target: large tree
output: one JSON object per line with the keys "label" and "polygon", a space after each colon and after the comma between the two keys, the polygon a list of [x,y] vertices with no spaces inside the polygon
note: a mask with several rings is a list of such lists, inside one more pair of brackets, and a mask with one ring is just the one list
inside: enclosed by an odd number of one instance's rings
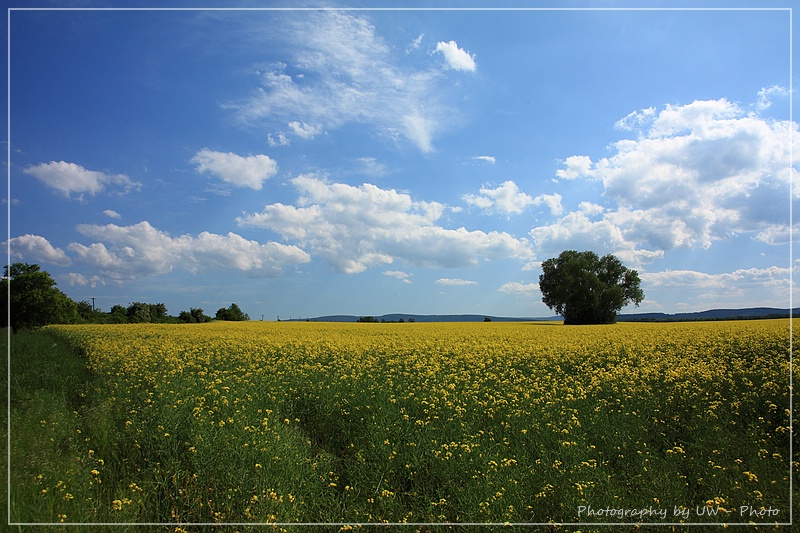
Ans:
{"label": "large tree", "polygon": [[[35,328],[54,323],[72,323],[78,319],[77,305],[61,291],[55,287],[56,283],[48,272],[40,270],[39,264],[15,263],[4,267],[4,276],[0,285],[0,311],[4,316],[9,316],[10,325],[15,332],[23,328]],[[7,308],[10,301],[10,314]]]}
{"label": "large tree", "polygon": [[544,303],[564,318],[564,324],[604,324],[616,322],[617,313],[625,306],[633,302],[637,307],[644,298],[644,294],[640,287],[640,280],[637,271],[626,268],[619,259],[612,255],[606,255],[601,258],[592,251],[580,252],[569,250],[561,253],[558,257],[545,260],[542,265],[543,274],[539,277],[539,286]]}

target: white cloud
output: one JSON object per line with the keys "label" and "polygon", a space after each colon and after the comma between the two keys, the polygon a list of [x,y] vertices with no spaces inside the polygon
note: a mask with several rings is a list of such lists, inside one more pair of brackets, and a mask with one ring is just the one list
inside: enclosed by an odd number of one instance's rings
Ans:
{"label": "white cloud", "polygon": [[198,172],[209,172],[226,182],[239,187],[248,187],[255,190],[261,190],[263,182],[278,173],[278,166],[276,162],[266,155],[240,156],[234,153],[212,151],[208,149],[202,149],[191,160],[197,167]]}
{"label": "white cloud", "polygon": [[283,146],[287,146],[291,144],[289,139],[286,136],[284,132],[277,132],[273,137],[272,133],[267,133],[267,142],[270,147]]}
{"label": "white cloud", "polygon": [[509,282],[501,286],[497,291],[529,297],[536,297],[540,296],[539,283],[534,283]]}
{"label": "white cloud", "polygon": [[[361,124],[371,127],[380,135],[390,139],[407,139],[423,152],[432,152],[434,135],[446,126],[451,127],[456,123],[448,95],[450,88],[442,86],[443,74],[437,69],[425,70],[401,65],[401,58],[384,41],[370,22],[362,16],[340,11],[306,13],[288,27],[288,44],[292,54],[287,63],[270,64],[261,75],[260,86],[245,99],[225,105],[237,111],[239,118],[247,124],[273,127],[277,124],[289,124],[293,134],[305,138],[349,124]],[[272,143],[281,144],[279,138],[272,137]],[[299,71],[303,74],[286,74]]]}
{"label": "white cloud", "polygon": [[795,224],[792,228],[787,224],[769,225],[755,236],[756,239],[771,245],[778,245],[790,243],[790,240],[794,242],[800,241],[800,224]]}
{"label": "white cloud", "polygon": [[87,286],[94,288],[100,285],[104,285],[105,283],[100,276],[95,275],[88,278],[82,274],[78,273],[68,273],[59,277],[64,280],[71,286],[80,286],[84,287]]}
{"label": "white cloud", "polygon": [[[566,158],[564,168],[555,173],[562,179],[588,178],[603,183],[605,198],[617,204],[617,208],[581,207],[579,212],[570,213],[555,225],[535,228],[531,233],[538,245],[547,249],[595,244],[611,252],[621,251],[643,260],[656,257],[664,251],[676,248],[709,248],[716,240],[749,233],[766,242],[787,242],[779,228],[788,224],[789,175],[798,184],[798,172],[790,167],[800,161],[797,156],[791,162],[790,137],[799,130],[796,123],[761,118],[724,99],[667,106],[659,112],[649,109],[630,115],[620,122],[641,127],[637,140],[625,139],[612,144],[613,155],[594,162],[584,155]],[[602,214],[602,219],[593,222],[588,217]],[[796,198],[800,194],[795,185]]]}
{"label": "white cloud", "polygon": [[756,108],[760,111],[765,110],[772,106],[772,99],[775,97],[782,98],[786,98],[790,95],[790,91],[786,88],[778,85],[774,85],[768,88],[762,88],[758,93],[758,101],[756,104]]}
{"label": "white cloud", "polygon": [[415,143],[422,152],[428,153],[433,151],[432,139],[436,128],[436,122],[426,117],[415,112],[414,114],[404,116],[402,120],[403,130],[407,138]]}
{"label": "white cloud", "polygon": [[50,187],[60,191],[65,197],[69,197],[73,194],[78,194],[79,199],[83,198],[82,194],[87,193],[93,196],[101,192],[108,187],[120,187],[124,193],[140,188],[141,184],[133,181],[127,176],[123,174],[110,174],[89,170],[79,165],[62,161],[52,162],[32,165],[24,169],[25,173],[32,175]]}
{"label": "white cloud", "polygon": [[62,249],[55,247],[45,238],[41,236],[29,234],[26,234],[21,236],[12,238],[6,242],[12,257],[19,258],[27,262],[32,262],[36,263],[41,262],[61,266],[66,266],[71,263],[70,259]]}
{"label": "white cloud", "polygon": [[644,125],[652,121],[655,115],[656,108],[652,107],[638,111],[634,111],[614,124],[617,129],[632,131],[637,131]]}
{"label": "white cloud", "polygon": [[[519,214],[523,212],[526,207],[536,203],[536,199],[521,191],[515,182],[509,180],[494,189],[484,186],[479,190],[480,195],[464,195],[462,198],[467,204],[474,205],[482,209],[499,212],[505,214]],[[554,197],[550,197],[547,201],[552,201]],[[560,196],[556,195],[560,200]],[[541,201],[545,201],[543,197]]]}
{"label": "white cloud", "polygon": [[357,161],[361,167],[358,171],[366,175],[376,177],[382,177],[387,175],[390,171],[387,165],[378,161],[376,157],[362,157],[357,159]]}
{"label": "white cloud", "polygon": [[592,164],[591,158],[587,156],[570,156],[565,160],[564,164],[566,168],[557,170],[555,175],[559,178],[569,180],[575,179],[579,177],[590,177],[592,174],[591,170]]}
{"label": "white cloud", "polygon": [[637,242],[629,239],[619,226],[607,217],[597,221],[590,220],[585,212],[575,211],[566,215],[553,224],[534,228],[530,232],[538,255],[554,256],[564,249],[592,250],[600,254],[613,253],[625,263],[637,265],[649,263],[658,258],[663,257],[663,250],[648,250],[637,247]]}
{"label": "white cloud", "polygon": [[77,229],[83,235],[101,241],[86,245],[72,242],[67,248],[83,263],[100,270],[102,275],[114,281],[122,281],[169,273],[176,269],[192,272],[209,269],[238,270],[256,276],[279,276],[283,269],[310,261],[308,254],[297,247],[273,242],[262,244],[231,233],[224,235],[202,232],[196,237],[185,235],[174,237],[153,227],[146,221],[129,226],[105,225],[79,225]]}
{"label": "white cloud", "polygon": [[439,278],[435,283],[444,285],[455,286],[475,285],[478,283],[474,281],[455,278]]}
{"label": "white cloud", "polygon": [[444,55],[447,66],[454,70],[471,72],[475,72],[477,68],[473,55],[458,47],[457,43],[452,40],[448,42],[438,42],[436,48],[436,52],[440,52]]}
{"label": "white cloud", "polygon": [[384,275],[398,279],[404,283],[409,284],[413,282],[409,279],[412,274],[406,272],[400,271],[384,271]]}
{"label": "white cloud", "polygon": [[[752,306],[764,306],[789,307],[789,293],[797,290],[797,284],[792,282],[790,268],[773,266],[765,268],[752,268],[712,274],[689,270],[669,270],[654,273],[640,272],[640,277],[645,295],[650,291],[656,293],[660,292],[681,291],[687,306],[701,310],[710,308],[731,306],[742,307],[741,302],[746,301],[752,302]],[[795,278],[800,270],[800,262],[796,261],[792,270]]]}
{"label": "white cloud", "polygon": [[479,156],[474,156],[473,159],[476,160],[492,164],[496,164],[496,158],[493,156],[485,155],[481,155]]}
{"label": "white cloud", "polygon": [[292,121],[287,124],[294,134],[304,139],[311,139],[322,132],[322,129],[318,126],[308,124],[298,121]]}
{"label": "white cloud", "polygon": [[436,225],[446,207],[436,202],[415,201],[407,194],[383,189],[368,183],[357,187],[341,183],[330,183],[314,175],[301,175],[291,181],[301,194],[296,206],[277,204],[266,205],[262,212],[250,214],[237,219],[240,225],[267,228],[321,256],[339,272],[350,273],[361,272],[372,266],[392,263],[397,259],[420,266],[453,267],[477,264],[481,258],[488,259],[511,258],[530,259],[532,255],[528,241],[498,232],[469,231],[464,228],[448,229]]}
{"label": "white cloud", "polygon": [[561,203],[562,197],[559,193],[555,193],[550,195],[546,194],[539,195],[533,199],[532,204],[537,206],[542,204],[546,205],[552,214],[557,216],[563,214],[564,209]]}
{"label": "white cloud", "polygon": [[421,44],[424,37],[424,33],[422,33],[409,44],[406,48],[406,54],[407,54],[419,48]]}
{"label": "white cloud", "polygon": [[589,202],[583,201],[579,203],[579,210],[588,216],[594,216],[602,214],[604,212],[604,208],[600,205]]}
{"label": "white cloud", "polygon": [[119,213],[113,210],[108,209],[103,211],[103,214],[111,218],[117,219],[121,219],[122,217]]}

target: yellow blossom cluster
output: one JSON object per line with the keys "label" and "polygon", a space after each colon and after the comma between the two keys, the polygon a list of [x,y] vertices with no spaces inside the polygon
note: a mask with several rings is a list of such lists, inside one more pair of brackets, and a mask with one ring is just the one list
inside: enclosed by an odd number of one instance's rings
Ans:
{"label": "yellow blossom cluster", "polygon": [[[788,498],[789,321],[757,321],[567,327],[549,323],[370,324],[231,322],[190,325],[92,325],[52,327],[82,350],[98,384],[92,398],[113,413],[125,447],[138,464],[125,466],[138,490],[153,490],[167,520],[182,522],[571,522],[579,505],[648,506],[654,501],[691,508],[721,501],[732,508],[768,500],[778,506]],[[121,494],[110,501],[114,511],[123,511],[132,500]]]}

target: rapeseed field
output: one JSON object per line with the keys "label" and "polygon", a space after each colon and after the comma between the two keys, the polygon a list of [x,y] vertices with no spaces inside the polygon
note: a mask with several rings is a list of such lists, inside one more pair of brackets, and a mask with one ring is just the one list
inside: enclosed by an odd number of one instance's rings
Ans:
{"label": "rapeseed field", "polygon": [[593,530],[591,523],[788,523],[790,515],[790,471],[798,472],[797,457],[790,457],[790,325],[788,319],[729,322],[634,324],[570,327],[552,323],[444,323],[380,324],[229,322],[189,325],[117,325],[50,326],[47,333],[81,353],[90,376],[73,413],[76,420],[31,420],[43,435],[63,433],[63,426],[78,427],[62,446],[69,460],[55,465],[26,461],[24,449],[13,452],[14,500],[39,502],[11,515],[16,522],[144,524],[188,532],[221,523],[244,532],[249,524],[329,523],[343,529],[377,523],[583,524],[583,531]]}

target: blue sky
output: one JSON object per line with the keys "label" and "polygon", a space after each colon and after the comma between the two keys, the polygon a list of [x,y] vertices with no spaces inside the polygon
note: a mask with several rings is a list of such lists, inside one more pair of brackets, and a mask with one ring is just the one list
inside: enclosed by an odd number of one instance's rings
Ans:
{"label": "blue sky", "polygon": [[[639,271],[646,298],[637,311],[684,312],[720,307],[789,306],[794,260],[790,254],[790,206],[797,206],[797,150],[792,160],[791,136],[798,128],[791,115],[790,15],[789,10],[367,10],[43,10],[13,10],[10,15],[9,136],[10,226],[6,244],[11,260],[41,264],[73,300],[94,300],[102,310],[136,301],[165,302],[171,315],[198,306],[210,314],[235,302],[253,318],[310,317],[329,314],[468,313],[514,316],[550,316],[537,288],[541,262],[567,249],[612,253]],[[16,2],[24,7],[207,7],[202,3]],[[652,2],[502,3],[506,7],[657,7]],[[727,2],[724,7],[763,7],[763,2]],[[290,4],[259,2],[241,6],[282,7]],[[370,8],[369,3],[325,5]],[[441,7],[482,7],[462,2]]]}

